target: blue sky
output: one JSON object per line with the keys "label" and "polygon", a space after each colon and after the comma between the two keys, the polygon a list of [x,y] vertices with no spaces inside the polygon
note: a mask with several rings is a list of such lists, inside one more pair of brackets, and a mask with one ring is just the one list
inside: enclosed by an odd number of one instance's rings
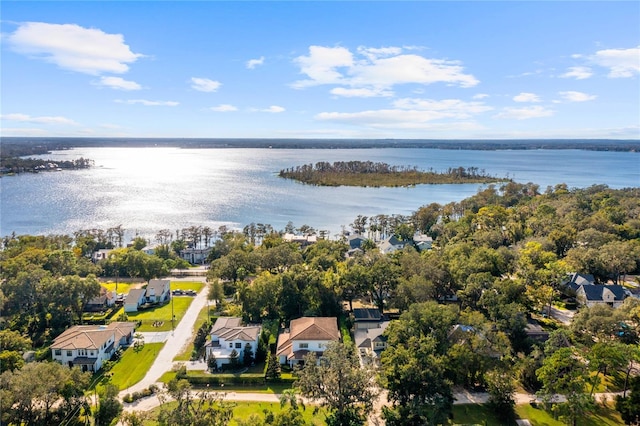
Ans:
{"label": "blue sky", "polygon": [[414,138],[437,139],[548,138],[595,138],[640,139],[640,3],[636,1],[606,2],[496,1],[380,2],[353,1],[303,2],[125,1],[45,2],[1,1],[1,127],[3,136],[282,138]]}

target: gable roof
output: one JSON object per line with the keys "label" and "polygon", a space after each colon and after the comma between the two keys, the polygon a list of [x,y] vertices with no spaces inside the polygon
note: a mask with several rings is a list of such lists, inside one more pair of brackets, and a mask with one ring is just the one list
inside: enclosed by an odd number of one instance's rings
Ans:
{"label": "gable roof", "polygon": [[595,279],[593,275],[592,274],[570,273],[569,275],[569,279],[568,283],[569,285],[573,284],[580,285],[591,285],[595,284]]}
{"label": "gable roof", "polygon": [[135,323],[131,322],[112,322],[108,326],[94,325],[82,326],[80,325],[69,328],[55,339],[51,347],[53,349],[71,350],[76,349],[83,349],[98,350],[112,337],[114,337],[114,341],[118,341],[122,337],[132,333],[135,327]]}
{"label": "gable roof", "polygon": [[217,319],[210,332],[211,335],[228,341],[235,340],[240,340],[250,342],[256,341],[260,335],[261,327],[259,326],[242,326],[242,319],[238,317],[221,317]]}
{"label": "gable roof", "polygon": [[337,326],[337,317],[303,317],[290,321],[290,340],[339,340],[340,336],[340,333]]}
{"label": "gable roof", "polygon": [[133,303],[138,301],[146,294],[146,290],[144,289],[131,289],[128,294],[126,299],[127,303]]}
{"label": "gable roof", "polygon": [[155,295],[161,295],[165,289],[168,289],[170,285],[170,280],[162,279],[153,279],[149,281],[149,282],[146,288],[146,294],[149,295],[151,290],[153,290]]}
{"label": "gable roof", "polygon": [[586,301],[603,301],[604,289],[608,290],[612,292],[615,298],[615,301],[620,301],[624,300],[625,296],[624,287],[617,285],[581,285],[578,291],[584,294]]}
{"label": "gable roof", "polygon": [[276,355],[289,354],[292,348],[294,340],[309,340],[332,341],[339,341],[340,337],[340,333],[337,326],[337,317],[303,317],[291,321],[289,331],[282,332],[278,337]]}

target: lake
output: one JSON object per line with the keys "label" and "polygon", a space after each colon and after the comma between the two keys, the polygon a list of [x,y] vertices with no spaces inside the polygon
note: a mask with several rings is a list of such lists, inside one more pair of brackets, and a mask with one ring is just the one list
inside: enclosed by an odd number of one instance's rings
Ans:
{"label": "lake", "polygon": [[280,178],[276,175],[281,169],[321,161],[370,161],[444,171],[450,167],[477,167],[491,175],[511,178],[520,183],[534,182],[544,191],[547,186],[565,182],[570,188],[582,188],[597,184],[605,184],[612,188],[640,187],[640,153],[575,150],[511,150],[485,151],[412,148],[338,149],[283,149],[243,148],[207,149],[155,148],[78,148],[54,153],[40,157],[61,160],[82,157],[93,159],[96,166],[90,169],[9,176],[0,179],[0,235],[70,233],[80,229],[103,228],[123,225],[129,237],[136,234],[152,238],[159,229],[177,230],[196,224],[216,228],[222,225],[240,228],[252,222],[270,224],[279,231],[290,221],[296,226],[305,224],[337,234],[358,215],[396,214],[409,215],[421,206],[434,202],[444,204],[471,196],[484,186],[476,184],[448,185],[420,185],[408,188],[315,187]]}

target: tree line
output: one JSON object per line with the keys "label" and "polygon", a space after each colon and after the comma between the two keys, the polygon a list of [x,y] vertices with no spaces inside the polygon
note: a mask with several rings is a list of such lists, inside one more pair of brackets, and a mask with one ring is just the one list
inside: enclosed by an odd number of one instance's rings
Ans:
{"label": "tree line", "polygon": [[309,184],[328,186],[338,186],[342,185],[357,186],[404,186],[420,184],[467,183],[485,183],[509,180],[492,177],[476,167],[465,167],[449,168],[444,172],[436,172],[432,168],[426,171],[419,170],[414,166],[403,166],[391,165],[382,162],[362,161],[340,161],[335,163],[321,162],[293,167],[281,170],[279,176],[285,178],[292,179]]}
{"label": "tree line", "polygon": [[[601,306],[580,309],[569,327],[542,317],[546,307],[573,303],[575,296],[564,286],[568,272],[590,273],[601,283],[621,282],[626,274],[638,273],[640,257],[640,198],[636,188],[613,190],[603,185],[577,190],[559,184],[542,192],[537,185],[508,182],[498,187],[490,185],[462,202],[425,205],[409,216],[356,217],[350,229],[372,239],[358,253],[346,258],[347,239],[321,240],[305,247],[283,240],[283,233],[263,224],[248,225],[244,230],[221,229],[211,244],[210,297],[219,301],[224,314],[243,316],[248,323],[269,321],[283,325],[300,316],[342,316],[350,302],[361,300],[397,317],[385,333],[388,345],[381,358],[380,385],[388,390],[390,404],[383,412],[388,424],[437,424],[451,416],[453,387],[490,391],[496,412],[513,413],[515,385],[536,393],[554,415],[570,424],[594,408],[593,394],[603,387],[604,378],[628,393],[618,405],[626,419],[634,416],[637,381],[629,367],[639,361],[640,301],[629,297],[620,308]],[[92,264],[87,258],[91,246],[85,232],[78,234],[80,246],[69,236],[18,236],[7,239],[0,254],[3,325],[16,354],[26,347],[41,347],[58,332],[46,326],[55,322],[58,331],[78,320],[71,301],[78,301],[76,286],[89,285],[101,266]],[[419,252],[410,245],[390,255],[381,254],[373,241],[382,231],[403,241],[417,231],[431,235],[434,249]],[[541,343],[527,335],[527,326],[533,319],[550,328],[548,341]],[[364,411],[327,407],[335,419],[353,415],[353,425],[363,421]],[[315,378],[351,377],[344,372],[338,375],[316,370]],[[138,238],[132,247],[121,247],[128,253],[138,251],[147,242]],[[311,393],[315,382],[299,382],[298,389]],[[291,224],[289,231],[317,232],[306,224],[297,229]],[[135,254],[120,260],[127,265],[144,256]],[[551,395],[564,394],[568,403],[552,402]],[[14,392],[6,380],[0,378],[0,390]],[[24,370],[19,361],[13,369],[5,378]],[[49,288],[64,289],[53,295]]]}

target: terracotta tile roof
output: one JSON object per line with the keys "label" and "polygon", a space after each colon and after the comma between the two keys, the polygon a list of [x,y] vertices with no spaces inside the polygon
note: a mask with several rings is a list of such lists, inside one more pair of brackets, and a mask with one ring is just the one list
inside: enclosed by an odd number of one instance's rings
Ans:
{"label": "terracotta tile roof", "polygon": [[98,350],[112,337],[117,341],[122,337],[132,332],[135,327],[135,323],[123,322],[115,322],[105,326],[96,325],[82,326],[74,326],[68,329],[56,338],[50,348],[55,349],[71,350],[75,349],[89,349]]}
{"label": "terracotta tile roof", "polygon": [[340,338],[340,333],[337,326],[337,318],[333,317],[304,317],[290,321],[290,331],[282,333],[278,336],[277,355],[285,354],[289,354],[294,340],[308,340],[331,341],[338,341]]}

